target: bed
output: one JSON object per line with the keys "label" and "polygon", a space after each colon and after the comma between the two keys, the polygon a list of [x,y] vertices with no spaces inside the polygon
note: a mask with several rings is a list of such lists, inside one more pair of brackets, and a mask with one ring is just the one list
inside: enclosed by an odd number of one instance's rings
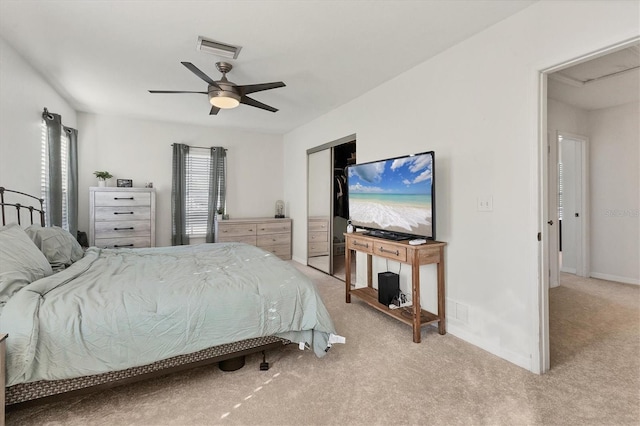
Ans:
{"label": "bed", "polygon": [[[83,250],[69,233],[57,227],[43,227],[42,208],[29,208],[30,223],[5,223],[5,206],[16,207],[18,216],[23,206],[5,202],[6,189],[0,188],[3,224],[0,233],[0,334],[6,334],[6,405],[20,404],[37,399],[104,388],[151,376],[210,363],[241,359],[242,363],[232,362],[229,370],[242,366],[244,355],[294,342],[322,357],[333,343],[341,341],[314,284],[292,265],[256,247],[239,243],[224,243],[140,249],[101,249],[94,247]],[[34,224],[34,210],[41,220]]]}

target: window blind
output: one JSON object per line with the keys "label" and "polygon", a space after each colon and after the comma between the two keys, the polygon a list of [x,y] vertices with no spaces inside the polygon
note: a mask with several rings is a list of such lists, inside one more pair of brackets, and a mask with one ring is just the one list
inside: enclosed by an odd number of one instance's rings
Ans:
{"label": "window blind", "polygon": [[185,221],[187,234],[193,236],[201,236],[206,234],[207,228],[208,213],[209,191],[209,184],[211,168],[211,164],[209,150],[191,147],[187,156],[186,167],[186,216]]}

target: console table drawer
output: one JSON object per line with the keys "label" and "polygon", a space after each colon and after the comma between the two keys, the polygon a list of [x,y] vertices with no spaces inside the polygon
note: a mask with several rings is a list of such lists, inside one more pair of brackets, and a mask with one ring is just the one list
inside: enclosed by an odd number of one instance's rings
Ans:
{"label": "console table drawer", "polygon": [[396,245],[381,243],[375,243],[373,253],[377,256],[395,260],[402,262],[405,262],[407,258],[406,248]]}
{"label": "console table drawer", "polygon": [[365,253],[373,253],[373,242],[365,239],[360,239],[355,237],[353,238],[349,238],[347,242],[348,243],[347,248],[349,250],[354,250]]}

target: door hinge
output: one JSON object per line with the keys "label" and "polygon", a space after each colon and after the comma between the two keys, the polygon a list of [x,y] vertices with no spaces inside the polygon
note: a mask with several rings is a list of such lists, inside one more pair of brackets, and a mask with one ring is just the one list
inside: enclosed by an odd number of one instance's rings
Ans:
{"label": "door hinge", "polygon": [[537,235],[537,241],[541,241],[541,233],[540,231]]}

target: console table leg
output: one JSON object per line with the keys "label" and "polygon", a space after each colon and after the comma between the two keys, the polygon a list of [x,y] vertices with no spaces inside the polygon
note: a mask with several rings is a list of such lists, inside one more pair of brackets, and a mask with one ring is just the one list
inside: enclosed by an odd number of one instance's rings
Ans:
{"label": "console table leg", "polygon": [[351,296],[350,292],[351,282],[351,250],[347,247],[345,251],[345,287],[346,303],[351,303]]}
{"label": "console table leg", "polygon": [[438,316],[440,320],[438,323],[439,334],[442,335],[446,334],[446,324],[445,307],[446,303],[445,288],[444,263],[445,262],[444,255],[444,250],[441,246],[440,251],[440,260],[437,264],[437,268],[438,306]]}
{"label": "console table leg", "polygon": [[412,263],[412,287],[413,309],[413,342],[417,343],[421,343],[421,316],[420,293],[420,274],[419,272],[420,268],[419,263]]}

